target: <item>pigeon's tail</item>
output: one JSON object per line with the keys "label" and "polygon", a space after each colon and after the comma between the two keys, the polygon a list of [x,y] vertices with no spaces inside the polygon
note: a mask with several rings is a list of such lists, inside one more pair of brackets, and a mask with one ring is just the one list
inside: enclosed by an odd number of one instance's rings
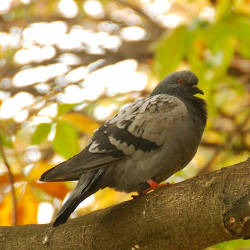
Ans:
{"label": "pigeon's tail", "polygon": [[88,195],[80,197],[75,196],[73,191],[71,198],[70,196],[69,198],[62,207],[57,215],[57,216],[53,224],[53,227],[56,227],[60,225],[65,223],[71,214],[75,209],[81,201],[88,197]]}
{"label": "pigeon's tail", "polygon": [[101,188],[97,185],[97,181],[103,173],[102,169],[96,171],[82,175],[77,185],[73,191],[70,195],[68,199],[64,204],[57,215],[53,225],[55,227],[61,224],[65,223],[70,215],[81,202],[89,196],[96,192],[96,191]]}

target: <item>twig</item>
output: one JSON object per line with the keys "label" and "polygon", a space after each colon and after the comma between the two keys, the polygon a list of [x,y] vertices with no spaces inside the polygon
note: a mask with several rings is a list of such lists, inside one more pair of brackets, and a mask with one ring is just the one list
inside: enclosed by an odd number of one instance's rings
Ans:
{"label": "twig", "polygon": [[12,225],[16,225],[17,221],[16,215],[17,213],[17,204],[15,191],[14,182],[14,177],[11,171],[11,168],[7,160],[3,146],[1,142],[0,143],[0,152],[2,156],[4,163],[7,169],[8,175],[9,180],[11,189],[12,203]]}

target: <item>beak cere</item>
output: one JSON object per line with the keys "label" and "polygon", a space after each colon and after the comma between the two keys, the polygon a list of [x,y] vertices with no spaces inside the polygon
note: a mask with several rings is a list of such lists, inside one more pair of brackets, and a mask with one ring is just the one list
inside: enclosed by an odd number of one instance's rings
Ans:
{"label": "beak cere", "polygon": [[198,88],[194,85],[192,87],[196,94],[197,93],[204,95],[204,92]]}

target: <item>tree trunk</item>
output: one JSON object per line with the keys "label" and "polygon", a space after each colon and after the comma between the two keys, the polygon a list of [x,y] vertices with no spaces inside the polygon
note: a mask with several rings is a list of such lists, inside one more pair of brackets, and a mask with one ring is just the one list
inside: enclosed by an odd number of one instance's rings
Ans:
{"label": "tree trunk", "polygon": [[250,157],[247,161],[214,172],[203,174],[183,182],[159,189],[151,193],[106,209],[100,210],[78,218],[70,220],[65,224],[53,229],[50,224],[42,225],[31,225],[7,227],[0,227],[0,249],[72,249],[100,250],[145,249],[156,250],[187,249],[201,249],[225,241],[250,237]]}

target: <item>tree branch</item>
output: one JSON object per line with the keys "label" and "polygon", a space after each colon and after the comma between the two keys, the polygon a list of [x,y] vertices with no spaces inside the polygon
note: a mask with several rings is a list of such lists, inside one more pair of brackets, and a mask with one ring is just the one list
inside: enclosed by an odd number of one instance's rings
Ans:
{"label": "tree branch", "polygon": [[[201,175],[169,187],[159,189],[151,193],[106,209],[100,210],[73,220],[57,228],[51,234],[51,225],[31,225],[8,227],[0,227],[0,249],[104,249],[169,249],[202,249],[220,242],[241,238],[250,238],[249,225],[250,211],[249,207],[250,167],[250,157],[247,161],[213,172]],[[46,244],[47,235],[49,239]]]}

